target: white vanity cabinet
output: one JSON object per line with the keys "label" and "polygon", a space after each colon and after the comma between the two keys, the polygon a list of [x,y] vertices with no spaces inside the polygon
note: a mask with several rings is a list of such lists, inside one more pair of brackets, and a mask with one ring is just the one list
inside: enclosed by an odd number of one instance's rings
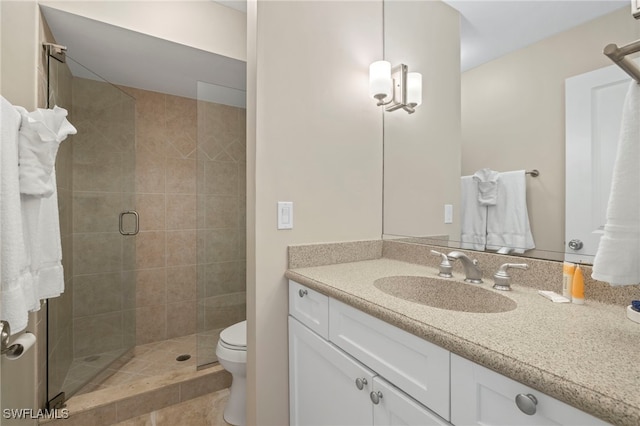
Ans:
{"label": "white vanity cabinet", "polygon": [[[478,425],[488,426],[569,425],[591,426],[608,424],[584,412],[466,359],[343,303],[291,281],[289,288],[289,350],[290,424],[295,425],[394,425],[444,426],[452,424],[457,426]],[[518,394],[521,408],[516,404]],[[521,410],[531,410],[529,415]]]}
{"label": "white vanity cabinet", "polygon": [[[608,424],[586,413],[484,367],[451,353],[451,422],[456,425],[465,425],[500,426],[515,425],[525,426],[534,425],[574,425],[587,426]],[[524,410],[531,410],[528,415],[520,409],[515,399],[518,395]]]}
{"label": "white vanity cabinet", "polygon": [[[315,329],[324,330],[330,323],[318,322],[318,306],[321,295],[309,289],[305,292],[299,292],[305,288],[294,282],[290,282],[289,293],[290,298],[289,335],[289,365],[290,425],[390,425],[445,426],[449,424],[370,368],[312,330],[307,324],[311,324]],[[397,360],[396,370],[405,371],[400,364],[407,358]],[[385,359],[386,368],[392,368],[395,360]],[[312,307],[316,313],[304,312],[304,306]],[[448,372],[447,374],[446,393],[448,414]],[[299,301],[310,296],[314,301]],[[345,305],[350,310],[357,311]]]}

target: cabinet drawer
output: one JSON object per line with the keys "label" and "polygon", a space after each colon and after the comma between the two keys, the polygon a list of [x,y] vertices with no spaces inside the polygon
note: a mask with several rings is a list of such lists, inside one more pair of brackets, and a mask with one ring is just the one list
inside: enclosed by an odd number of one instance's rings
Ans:
{"label": "cabinet drawer", "polygon": [[330,299],[329,340],[390,382],[445,419],[449,420],[449,352],[418,337],[333,299]]}
{"label": "cabinet drawer", "polygon": [[324,338],[328,340],[328,312],[329,306],[328,297],[291,280],[289,282],[289,314],[299,320],[299,321]]}
{"label": "cabinet drawer", "polygon": [[[587,426],[608,424],[578,409],[477,364],[451,353],[451,422],[456,425],[480,425],[487,426],[508,424],[525,426],[530,425],[576,425]],[[521,411],[516,404],[515,399],[517,394],[533,395],[537,402],[534,414],[528,415]]]}

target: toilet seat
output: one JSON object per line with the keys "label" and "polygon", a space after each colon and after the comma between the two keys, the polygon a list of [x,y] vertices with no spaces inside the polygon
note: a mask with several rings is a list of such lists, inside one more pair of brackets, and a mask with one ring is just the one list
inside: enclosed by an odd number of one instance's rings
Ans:
{"label": "toilet seat", "polygon": [[220,334],[219,344],[224,347],[231,350],[246,351],[246,333],[247,335],[246,326],[246,320],[245,320],[224,329]]}

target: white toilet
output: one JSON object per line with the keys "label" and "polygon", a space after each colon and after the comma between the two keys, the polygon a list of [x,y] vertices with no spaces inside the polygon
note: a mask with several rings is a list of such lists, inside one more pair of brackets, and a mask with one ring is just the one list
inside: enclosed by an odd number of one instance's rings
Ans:
{"label": "white toilet", "polygon": [[246,320],[235,324],[223,330],[220,335],[216,350],[216,354],[220,363],[232,376],[232,382],[230,390],[230,395],[224,411],[224,420],[228,423],[234,425],[241,426],[245,426],[246,386]]}

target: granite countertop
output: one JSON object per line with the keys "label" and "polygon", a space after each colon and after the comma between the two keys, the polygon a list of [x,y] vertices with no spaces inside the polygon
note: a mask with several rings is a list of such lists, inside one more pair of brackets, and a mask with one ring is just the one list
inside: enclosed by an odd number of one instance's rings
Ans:
{"label": "granite countertop", "polygon": [[[518,303],[515,310],[498,313],[469,313],[435,308],[403,300],[385,293],[372,285],[376,279],[398,275],[436,276],[437,270],[431,267],[384,258],[338,264],[290,269],[286,272],[286,277],[343,302],[484,366],[611,423],[623,425],[639,425],[640,419],[640,325],[627,320],[624,306],[613,305],[587,300],[584,305],[553,303],[537,294],[537,289],[521,286],[514,280],[511,292],[498,292]],[[493,280],[485,278],[482,287],[492,291]],[[464,277],[455,272],[453,280],[462,282]]]}

